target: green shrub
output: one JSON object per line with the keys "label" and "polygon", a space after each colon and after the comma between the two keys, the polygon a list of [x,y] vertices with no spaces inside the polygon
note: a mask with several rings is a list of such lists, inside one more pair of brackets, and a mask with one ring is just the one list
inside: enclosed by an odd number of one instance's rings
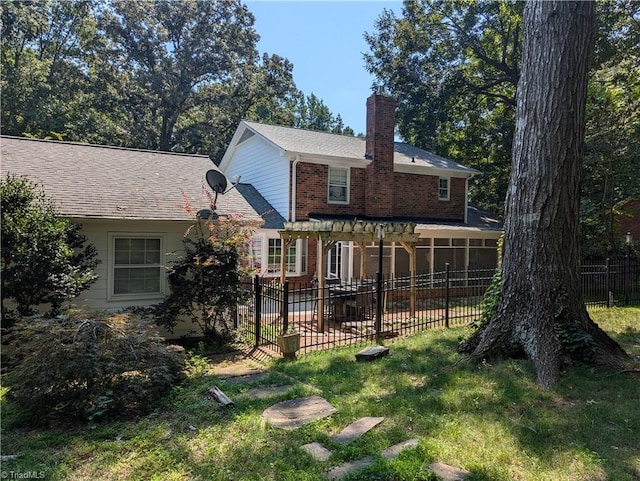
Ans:
{"label": "green shrub", "polygon": [[152,323],[146,322],[130,314],[122,314],[90,318],[72,314],[55,318],[34,317],[21,320],[12,328],[11,339],[14,350],[6,380],[9,390],[8,395],[22,411],[38,419],[51,417],[80,418],[90,420],[149,409],[182,377],[185,365],[183,349],[176,346],[167,346]]}

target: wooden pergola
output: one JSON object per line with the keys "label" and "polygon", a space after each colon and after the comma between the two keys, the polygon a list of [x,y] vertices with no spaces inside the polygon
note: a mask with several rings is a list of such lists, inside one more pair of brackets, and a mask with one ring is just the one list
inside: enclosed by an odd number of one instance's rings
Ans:
{"label": "wooden pergola", "polygon": [[289,246],[298,239],[315,239],[317,243],[317,263],[316,274],[318,282],[318,292],[317,315],[319,332],[324,332],[325,322],[324,316],[325,284],[325,271],[327,254],[339,241],[352,242],[361,250],[360,263],[360,275],[362,279],[365,274],[365,253],[367,244],[381,241],[400,243],[409,255],[410,265],[410,316],[414,317],[416,309],[416,289],[415,284],[416,262],[416,245],[419,235],[415,233],[415,223],[403,222],[390,220],[380,221],[373,221],[355,220],[351,221],[333,220],[322,221],[306,221],[284,222],[284,230],[279,231],[281,242],[281,280],[284,284],[286,277],[286,253]]}

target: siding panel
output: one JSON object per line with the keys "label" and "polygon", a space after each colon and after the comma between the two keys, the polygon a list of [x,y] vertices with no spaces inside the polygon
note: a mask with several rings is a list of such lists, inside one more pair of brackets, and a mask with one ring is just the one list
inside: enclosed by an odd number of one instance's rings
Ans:
{"label": "siding panel", "polygon": [[230,178],[236,175],[242,175],[240,182],[252,184],[256,189],[285,219],[289,219],[289,161],[281,150],[261,139],[257,136],[240,144],[225,171],[225,175]]}

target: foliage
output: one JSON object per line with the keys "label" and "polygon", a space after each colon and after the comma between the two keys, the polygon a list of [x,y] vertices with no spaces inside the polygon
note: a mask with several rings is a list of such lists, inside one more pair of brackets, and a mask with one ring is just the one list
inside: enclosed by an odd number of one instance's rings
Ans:
{"label": "foliage", "polygon": [[19,317],[33,315],[39,305],[49,305],[50,314],[58,314],[64,302],[90,287],[98,279],[93,269],[98,265],[97,252],[93,244],[85,245],[86,237],[80,233],[81,226],[59,216],[54,205],[36,185],[24,178],[9,175],[0,183],[2,263],[2,317],[3,327],[8,327],[13,316],[4,301],[14,300]]}
{"label": "foliage", "polygon": [[37,419],[49,417],[92,419],[111,417],[133,411],[146,410],[155,404],[181,377],[185,365],[181,349],[166,345],[152,324],[127,314],[86,316],[81,313],[71,313],[55,318],[38,317],[21,319],[11,330],[12,345],[15,349],[6,381],[9,388],[9,398],[15,401],[25,413]]}
{"label": "foliage", "polygon": [[159,0],[145,2],[81,0],[58,1],[44,0],[35,2],[3,2],[0,77],[3,134],[61,139],[146,149],[209,154],[213,159],[220,160],[240,120],[249,119],[285,125],[308,124],[315,114],[328,114],[322,129],[351,133],[321,102],[298,91],[293,81],[293,64],[278,54],[259,53],[256,47],[258,37],[251,12],[238,0],[168,2]]}
{"label": "foliage", "polygon": [[248,267],[244,263],[247,258],[246,249],[252,226],[234,218],[210,218],[193,224],[183,238],[184,254],[169,270],[168,279],[171,292],[165,301],[154,307],[152,311],[158,324],[172,331],[179,322],[187,322],[199,327],[200,332],[190,332],[196,336],[203,336],[208,344],[223,344],[231,339],[231,320],[235,309],[245,294],[241,283],[242,277],[249,274]]}
{"label": "foliage", "polygon": [[72,140],[79,138],[72,131],[81,126],[89,131],[93,127],[87,122],[96,115],[97,92],[92,89],[90,82],[90,57],[87,53],[95,43],[96,21],[91,15],[95,2],[88,0],[74,0],[62,2],[51,0],[42,0],[33,2],[9,1],[2,3],[2,47],[0,78],[3,134],[20,135],[31,135],[42,138],[57,134]]}
{"label": "foliage", "polygon": [[[470,200],[480,206],[502,214],[511,167],[511,155],[515,118],[515,94],[520,75],[522,47],[522,10],[525,2],[502,2],[421,0],[405,2],[400,18],[390,11],[383,12],[375,23],[375,32],[364,35],[371,52],[364,55],[366,67],[398,100],[398,131],[409,142],[478,169],[483,173],[470,183]],[[605,257],[613,254],[618,234],[612,221],[617,205],[622,200],[639,195],[640,177],[639,155],[640,91],[638,87],[640,47],[640,3],[629,0],[605,0],[596,3],[597,21],[588,95],[583,197],[585,226],[582,243],[587,257]]]}
{"label": "foliage", "polygon": [[410,143],[477,168],[486,174],[481,185],[472,186],[471,199],[480,206],[502,213],[510,163],[516,89],[520,69],[522,34],[522,2],[421,1],[405,2],[401,19],[391,11],[385,11],[375,23],[376,33],[364,35],[372,51],[364,56],[367,69],[398,99],[398,130],[402,137]]}
{"label": "foliage", "polygon": [[485,325],[497,312],[497,309],[499,305],[502,289],[502,269],[498,268],[495,272],[480,304],[480,308],[481,314],[479,318],[471,323],[471,327],[475,329],[479,329]]}

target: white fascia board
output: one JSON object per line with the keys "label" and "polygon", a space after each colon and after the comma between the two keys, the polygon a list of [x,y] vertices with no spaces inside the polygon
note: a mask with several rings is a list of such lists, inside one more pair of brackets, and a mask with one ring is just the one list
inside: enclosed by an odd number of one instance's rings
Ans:
{"label": "white fascia board", "polygon": [[414,166],[405,164],[394,164],[394,172],[421,175],[425,175],[441,177],[446,177],[469,178],[481,173],[474,169],[463,170],[461,169],[445,169],[422,166],[418,165]]}
{"label": "white fascia board", "polygon": [[363,157],[362,159],[358,159],[347,157],[328,156],[293,152],[288,152],[288,155],[294,157],[299,156],[300,162],[326,165],[340,167],[345,167],[366,168],[372,161]]}
{"label": "white fascia board", "polygon": [[479,227],[457,226],[429,225],[427,224],[416,224],[415,233],[419,234],[420,238],[428,238],[439,237],[444,238],[448,237],[452,238],[457,237],[477,236],[483,238],[495,239],[499,238],[503,230],[485,229]]}
{"label": "white fascia board", "polygon": [[254,133],[254,135],[274,148],[279,152],[281,156],[286,152],[279,146],[248,125],[245,121],[241,121],[238,126],[226,151],[218,168],[223,172],[225,172],[238,146],[238,143],[244,133],[247,129]]}

